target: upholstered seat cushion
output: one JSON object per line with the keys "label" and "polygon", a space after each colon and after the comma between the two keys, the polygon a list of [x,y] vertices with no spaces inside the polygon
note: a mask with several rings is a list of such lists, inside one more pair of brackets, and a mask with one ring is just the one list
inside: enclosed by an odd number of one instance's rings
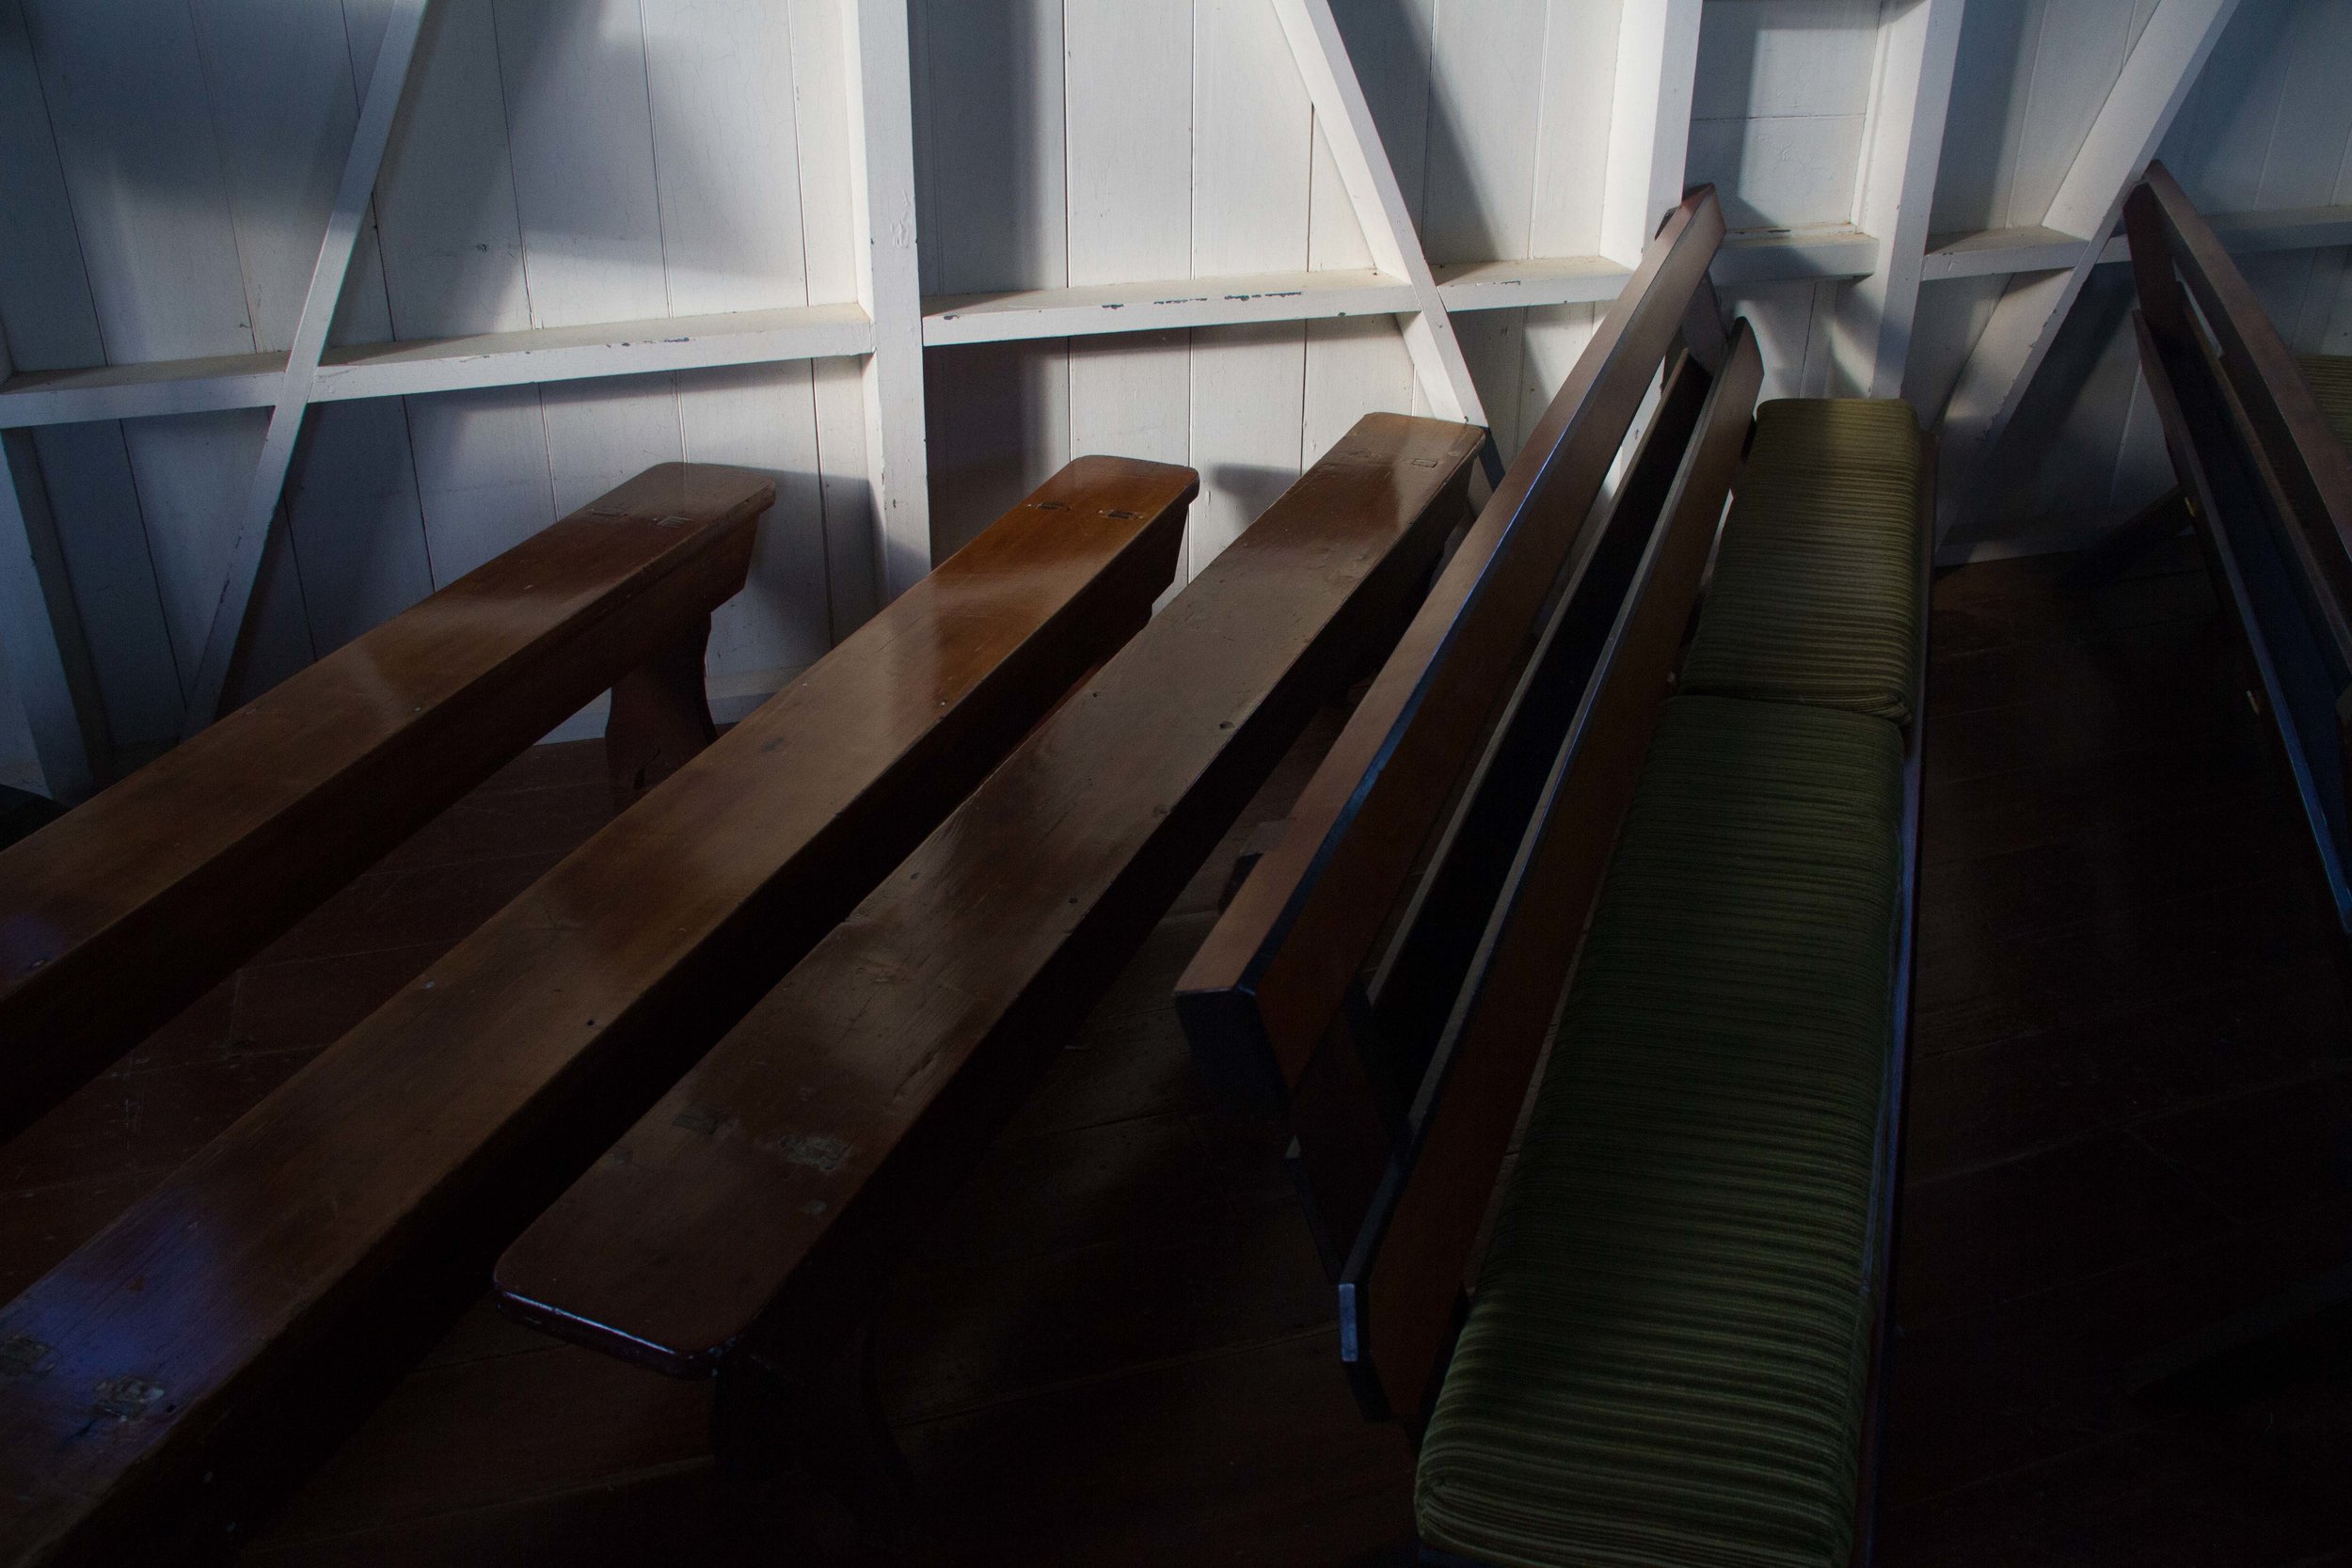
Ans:
{"label": "upholstered seat cushion", "polygon": [[1863,1275],[1873,1227],[1876,1144],[1892,1034],[1891,971],[1899,911],[1903,737],[1890,721],[1831,709],[1683,695],[1668,703],[1613,862],[1474,1300],[1421,1451],[1417,1508],[1424,1543],[1482,1563],[1627,1568],[1844,1564],[1851,1544],[1871,1309]]}
{"label": "upholstered seat cushion", "polygon": [[1912,410],[1899,400],[1778,400],[1762,405],[1721,542],[1711,583],[1683,674],[1684,691],[1832,706],[1908,723],[1922,645],[1920,436]]}
{"label": "upholstered seat cushion", "polygon": [[2352,448],[2352,357],[2308,356],[2301,358],[2301,366],[2320,409],[2339,440],[2348,448]]}

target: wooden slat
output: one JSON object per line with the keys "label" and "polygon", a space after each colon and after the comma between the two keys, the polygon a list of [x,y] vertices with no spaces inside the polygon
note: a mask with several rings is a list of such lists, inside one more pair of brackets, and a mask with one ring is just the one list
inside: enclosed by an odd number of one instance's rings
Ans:
{"label": "wooden slat", "polygon": [[1236,1083],[1258,1077],[1278,1101],[1296,1080],[1340,1006],[1525,647],[1537,610],[1579,536],[1633,414],[1677,331],[1724,230],[1711,187],[1693,194],[1670,216],[1642,261],[1302,797],[1282,842],[1260,863],[1180,982],[1178,1002],[1189,1037]]}
{"label": "wooden slat", "polygon": [[1466,1269],[1505,1149],[1647,747],[1747,431],[1763,372],[1754,334],[1741,323],[1724,373],[1710,389],[1693,443],[1594,684],[1588,687],[1481,943],[1482,950],[1415,1106],[1416,1141],[1391,1168],[1339,1287],[1343,1361],[1369,1412],[1399,1415],[1417,1426],[1449,1349]]}
{"label": "wooden slat", "polygon": [[0,855],[0,1137],[18,1132],[432,816],[739,590],[752,554],[755,520],[773,500],[772,482],[747,469],[670,464],[650,470],[416,605]]}
{"label": "wooden slat", "polygon": [[1311,1226],[1333,1278],[1338,1277],[1391,1157],[1405,1141],[1412,1102],[1513,863],[1519,842],[1643,564],[1705,407],[1711,378],[1689,354],[1680,354],[1601,529],[1566,570],[1568,580],[1425,868],[1369,986],[1369,1006],[1332,1026],[1291,1092],[1289,1123],[1297,1142],[1295,1170]]}
{"label": "wooden slat", "polygon": [[2212,230],[2159,162],[2124,203],[2139,309],[2135,318],[2143,365],[2177,476],[2191,498],[2209,573],[2233,613],[2251,672],[2265,689],[2282,759],[2295,781],[2340,925],[2352,931],[2352,877],[2346,876],[2347,845],[2352,843],[2352,784],[2344,697],[2352,681],[2352,462],[2322,417],[2302,373]]}
{"label": "wooden slat", "polygon": [[0,1315],[0,1561],[124,1560],[152,1534],[200,1543],[321,1448],[474,1294],[496,1250],[925,834],[1077,678],[1139,626],[1170,576],[1196,476],[1181,467],[1093,457],[1073,464],[525,893]]}
{"label": "wooden slat", "polygon": [[2222,368],[2259,444],[2273,467],[2339,602],[2352,597],[2352,460],[2325,420],[2293,356],[2220,241],[2159,160],[2149,166],[2146,179],[2126,202],[2126,220],[2137,233],[2152,207],[2166,229],[2171,260],[2197,302],[2219,350]]}
{"label": "wooden slat", "polygon": [[1307,721],[1363,660],[1369,640],[1394,625],[1459,512],[1482,434],[1473,427],[1375,414],[1364,419],[1021,749],[505,1255],[496,1283],[509,1308],[555,1332],[679,1376],[707,1373],[750,1333],[804,1348],[843,1333],[861,1316],[911,1228],[938,1206]]}

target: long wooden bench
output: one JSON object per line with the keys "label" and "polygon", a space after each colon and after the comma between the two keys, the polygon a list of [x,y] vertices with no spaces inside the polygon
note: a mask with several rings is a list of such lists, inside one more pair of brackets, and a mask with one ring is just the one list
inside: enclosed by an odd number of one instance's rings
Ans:
{"label": "long wooden bench", "polygon": [[1190,469],[1104,457],[1073,463],[516,899],[0,1314],[0,1562],[129,1561],[146,1552],[216,1548],[255,1503],[319,1456],[484,1285],[496,1252],[924,837],[1083,675],[1131,636],[1170,578],[1196,478]]}
{"label": "long wooden bench", "polygon": [[497,1285],[510,1310],[554,1332],[677,1376],[718,1375],[723,1453],[781,1439],[878,1514],[892,1459],[879,1418],[855,1409],[857,1336],[911,1229],[934,1212],[1303,727],[1401,622],[1457,519],[1483,434],[1472,427],[1376,414],[1360,421],[1016,752],[520,1240],[499,1264]]}
{"label": "long wooden bench", "polygon": [[710,737],[701,671],[711,610],[740,589],[773,483],[755,471],[672,463],[650,469],[316,663],[27,839],[0,851],[0,1139],[12,1135],[113,1061],[394,846],[605,689],[615,689],[610,743],[617,774],[636,788],[680,764]]}
{"label": "long wooden bench", "polygon": [[[1917,839],[1931,456],[1907,406],[1893,402],[1782,401],[1762,406],[1677,693],[1661,707],[1655,680],[1613,682],[1538,808],[1418,1101],[1411,1139],[1392,1164],[1340,1285],[1343,1357],[1371,1413],[1397,1415],[1422,1435],[1416,1517],[1429,1560],[1458,1563],[1867,1560],[1878,1390],[1898,1176]],[[1465,1314],[1463,1286],[1540,1050],[1556,1017],[1549,1057]],[[1641,664],[1655,672],[1663,641],[1653,626]],[[1639,762],[1621,834],[1613,813]]]}
{"label": "long wooden bench", "polygon": [[[2124,203],[2138,306],[2133,319],[2141,362],[2178,483],[2177,510],[2161,504],[2103,551],[2109,570],[2187,520],[2194,526],[2217,595],[2240,635],[2249,697],[2256,691],[2296,793],[2341,930],[2352,935],[2352,357],[2293,354],[2215,232],[2160,161]],[[2352,1300],[2352,1264],[2344,1264],[2240,1308],[2141,1359],[2127,1374],[2136,1390],[2183,1377]]]}
{"label": "long wooden bench", "polygon": [[[1211,1072],[1235,1085],[1254,1085],[1265,1104],[1285,1106],[1342,1011],[1465,767],[1508,698],[1564,564],[1597,555],[1589,516],[1631,420],[1694,307],[1719,336],[1705,274],[1724,230],[1712,187],[1695,192],[1668,218],[1514,463],[1297,801],[1282,839],[1261,859],[1181,978],[1176,1004],[1189,1040]],[[1352,1049],[1326,1054],[1332,1070],[1349,1080],[1360,1075]],[[1355,1101],[1377,1097],[1370,1085],[1333,1089]],[[1535,745],[1538,767],[1552,748]]]}
{"label": "long wooden bench", "polygon": [[[1211,1073],[1287,1112],[1296,1181],[1326,1265],[1336,1277],[1409,1117],[1409,1108],[1533,809],[1637,580],[1680,605],[1666,616],[1678,639],[1746,427],[1761,371],[1752,341],[1733,352],[1704,272],[1722,227],[1711,192],[1699,191],[1662,227],[1639,273],[1604,319],[1441,581],[1308,786],[1278,848],[1261,860],[1179,983],[1176,1006],[1195,1052]],[[1699,557],[1650,584],[1651,545],[1670,511],[1701,540]],[[1663,367],[1663,389],[1613,497],[1596,511],[1595,500],[1645,391]],[[1480,747],[1478,709],[1506,692]],[[1389,916],[1418,863],[1421,875],[1399,917]],[[1711,443],[1716,456],[1686,477],[1695,447]],[[1736,361],[1734,393],[1717,383]]]}
{"label": "long wooden bench", "polygon": [[2218,594],[2234,618],[2296,789],[2341,927],[2352,934],[2352,360],[2293,355],[2213,230],[2159,161],[2124,203],[2138,304],[2134,328],[2168,448]]}

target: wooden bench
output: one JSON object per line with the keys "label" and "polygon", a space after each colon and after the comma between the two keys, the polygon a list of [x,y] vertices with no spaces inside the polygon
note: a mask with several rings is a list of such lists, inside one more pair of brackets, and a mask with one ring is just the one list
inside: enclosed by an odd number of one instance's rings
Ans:
{"label": "wooden bench", "polygon": [[[2141,362],[2217,594],[2233,615],[2293,778],[2341,926],[2352,934],[2352,805],[2346,804],[2352,717],[2352,460],[2344,442],[2352,430],[2352,361],[2293,356],[2213,230],[2159,161],[2124,203],[2139,308],[2134,318]],[[2160,513],[2131,543],[2142,543],[2178,515]]]}
{"label": "wooden bench", "polygon": [[508,1309],[551,1331],[676,1376],[718,1375],[721,1454],[754,1455],[781,1444],[833,1478],[870,1519],[887,1517],[896,1450],[864,1391],[856,1351],[866,1313],[913,1229],[937,1210],[1310,719],[1400,624],[1457,518],[1483,435],[1473,427],[1375,414],[1357,425],[1019,750],[505,1255],[496,1279]]}
{"label": "wooden bench", "polygon": [[[1299,1185],[1326,1263],[1336,1276],[1406,1123],[1410,1105],[1532,811],[1591,682],[1706,419],[1716,453],[1677,499],[1699,540],[1710,539],[1761,373],[1752,342],[1738,353],[1744,395],[1720,395],[1714,374],[1732,361],[1706,270],[1724,229],[1712,189],[1701,189],[1668,218],[1413,624],[1306,788],[1279,845],[1261,859],[1180,980],[1176,1004],[1189,1040],[1209,1073],[1288,1113]],[[1597,514],[1594,504],[1641,402],[1664,367],[1664,390],[1613,502]],[[1670,639],[1679,639],[1706,547],[1694,562],[1672,551]],[[1418,864],[1423,874],[1399,919],[1391,916]]]}
{"label": "wooden bench", "polygon": [[1179,1016],[1204,1067],[1228,1083],[1255,1084],[1264,1103],[1283,1106],[1343,1006],[1455,784],[1512,688],[1546,599],[1581,542],[1591,554],[1586,520],[1642,400],[1705,286],[1706,271],[1724,230],[1711,187],[1693,194],[1667,220],[1527,442],[1526,453],[1511,467],[1297,802],[1280,842],[1261,860],[1186,970],[1178,989]]}
{"label": "wooden bench", "polygon": [[256,1504],[320,1456],[482,1288],[499,1249],[928,833],[1072,686],[1142,625],[1171,574],[1196,475],[1183,467],[1092,457],[1072,464],[541,879],[0,1314],[0,1562],[126,1561],[161,1544],[216,1547]]}
{"label": "wooden bench", "polygon": [[[1763,405],[1676,695],[1659,705],[1672,606],[1637,619],[1539,802],[1417,1101],[1409,1139],[1391,1165],[1340,1282],[1342,1356],[1369,1413],[1400,1417],[1421,1438],[1416,1517],[1430,1561],[1866,1561],[1898,1164],[1917,843],[1931,454],[1901,403],[1788,400]],[[1557,1030],[1466,1312],[1463,1288],[1548,1030]]]}
{"label": "wooden bench", "polygon": [[[2256,691],[2296,793],[2341,930],[2352,935],[2352,358],[2293,354],[2216,234],[2162,163],[2153,163],[2124,204],[2138,305],[2133,327],[2179,488],[2099,552],[2108,572],[2187,520],[2194,526],[2216,592],[2238,631],[2250,699]],[[2135,1392],[2185,1377],[2352,1300],[2352,1264],[2342,1264],[2220,1318],[2146,1356],[2126,1373]]]}
{"label": "wooden bench", "polygon": [[740,589],[752,556],[755,520],[773,501],[773,483],[751,470],[672,463],[650,469],[314,664],[27,839],[0,851],[0,1138],[13,1135],[178,1012],[379,857],[604,689],[614,689],[609,745],[616,771],[633,788],[674,769],[711,736],[701,672],[711,610]]}

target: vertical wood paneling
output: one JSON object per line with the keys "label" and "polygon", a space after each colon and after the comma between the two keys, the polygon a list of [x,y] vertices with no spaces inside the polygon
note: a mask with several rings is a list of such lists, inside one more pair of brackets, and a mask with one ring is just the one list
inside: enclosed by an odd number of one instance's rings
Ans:
{"label": "vertical wood paneling", "polygon": [[[1191,272],[1193,7],[1190,0],[1131,0],[1123,5],[1073,4],[1064,9],[1068,281],[1073,285],[1179,277]],[[1067,351],[1071,453],[1110,453],[1181,464],[1191,460],[1189,332],[1073,339]],[[1187,575],[1180,557],[1178,586]]]}
{"label": "vertical wood paneling", "polygon": [[[110,0],[37,0],[26,14],[108,360],[122,362],[250,351],[257,346],[224,162],[192,11]],[[181,683],[191,677],[207,633],[264,420],[254,411],[126,422],[123,438]],[[245,689],[273,681],[308,658],[310,641],[297,579],[280,562],[256,609],[257,626]]]}
{"label": "vertical wood paneling", "polygon": [[[803,258],[810,300],[818,303],[855,300],[857,291],[845,56],[838,0],[789,0],[793,87]],[[810,367],[825,546],[827,605],[832,638],[838,641],[864,623],[879,605],[879,524],[867,477],[862,368],[857,361],[833,359]]]}
{"label": "vertical wood paneling", "polygon": [[[399,338],[427,338],[518,329],[531,325],[492,0],[437,0],[436,28],[410,88],[409,112],[389,152],[375,198],[390,324]],[[515,388],[405,399],[419,497],[436,585],[444,585],[550,523],[555,515],[548,467],[546,432],[536,388]],[[366,17],[353,8],[354,55],[369,58]]]}
{"label": "vertical wood paneling", "polygon": [[[808,303],[794,87],[794,47],[788,11],[765,0],[644,0],[644,41],[663,255],[672,313],[691,314]],[[733,463],[766,470],[777,483],[777,501],[762,524],[745,591],[714,615],[709,668],[720,675],[805,667],[830,645],[830,609],[814,383],[806,363],[698,372],[675,378],[680,447],[686,460]]]}
{"label": "vertical wood paneling", "polygon": [[[638,0],[496,0],[495,29],[532,325],[548,326],[664,316],[669,309],[643,17]],[[667,374],[543,387],[540,395],[554,513],[563,515],[652,463],[682,458],[675,380]]]}
{"label": "vertical wood paneling", "polygon": [[[59,543],[87,640],[107,729],[117,742],[135,749],[161,743],[178,733],[180,709],[178,678],[119,423],[35,431],[33,444],[60,526]],[[16,370],[52,369],[105,363],[106,355],[30,32],[19,0],[0,0],[0,327]]]}
{"label": "vertical wood paneling", "polygon": [[1851,213],[1875,50],[1880,0],[1708,0],[1703,12],[1688,166],[1690,182],[1715,182],[1731,229],[1790,229],[1847,222]]}
{"label": "vertical wood paneling", "polygon": [[[1612,4],[1553,2],[1545,40],[1529,242],[1532,256],[1599,255],[1621,7]],[[1530,309],[1523,313],[1521,383],[1517,402],[1519,444],[1548,405],[1591,337],[1597,316],[1591,305]]]}
{"label": "vertical wood paneling", "polygon": [[[1259,0],[1197,0],[1194,22],[1192,271],[1203,274],[1298,270],[1308,262],[1312,110],[1273,8]],[[1190,377],[1190,448],[1202,480],[1189,531],[1189,567],[1197,574],[1297,477],[1305,389],[1304,332],[1298,324],[1195,330]]]}
{"label": "vertical wood paneling", "polygon": [[[921,0],[916,113],[922,257],[925,293],[951,293],[1063,285],[1069,278],[1062,7],[1057,0]],[[1063,345],[1038,342],[987,345],[926,362],[926,409],[930,423],[933,559],[949,552],[1067,460],[1070,449],[1069,372]]]}
{"label": "vertical wood paneling", "polygon": [[[282,348],[291,342],[314,266],[381,30],[381,8],[371,19],[365,54],[356,60],[345,17],[338,7],[307,7],[290,15],[271,0],[207,0],[194,9],[222,148],[251,321],[259,347]],[[282,510],[313,649],[326,653],[431,592],[431,571],[404,412],[397,402],[366,402],[313,408],[289,473]],[[374,230],[363,226],[336,322],[345,341],[379,341],[392,336]]]}

